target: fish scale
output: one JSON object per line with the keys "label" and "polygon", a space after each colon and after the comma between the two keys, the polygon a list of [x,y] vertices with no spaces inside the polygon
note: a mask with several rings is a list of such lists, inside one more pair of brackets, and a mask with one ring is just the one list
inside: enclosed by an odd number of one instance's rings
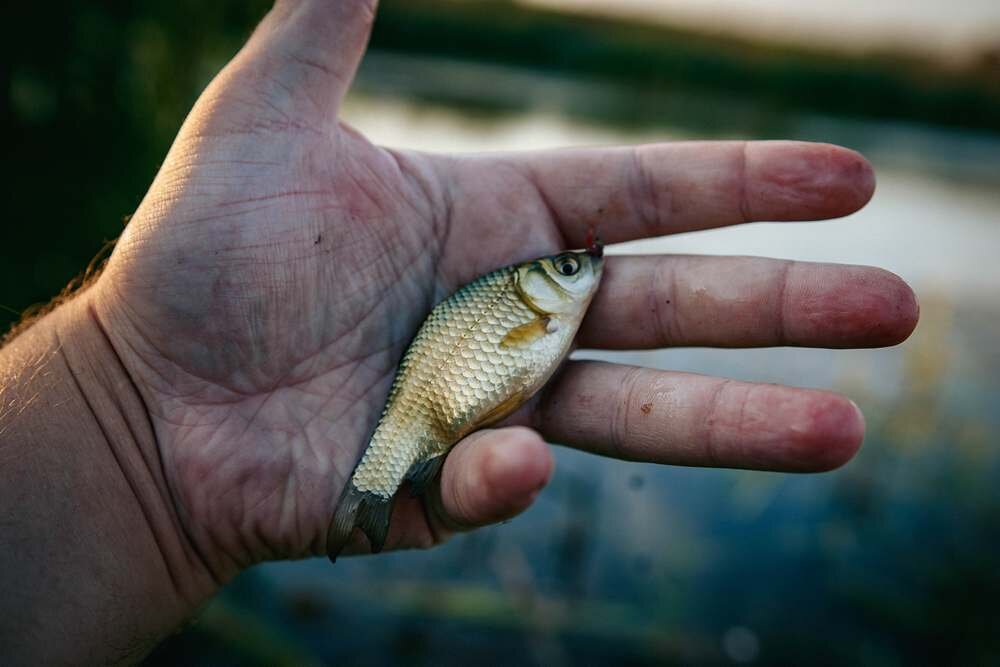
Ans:
{"label": "fish scale", "polygon": [[[490,398],[505,392],[527,389],[534,369],[546,365],[560,356],[560,340],[551,338],[525,350],[504,348],[499,344],[506,333],[537,318],[538,314],[523,303],[512,289],[513,269],[507,268],[486,276],[472,283],[433,312],[412,344],[393,386],[388,403],[394,409],[385,411],[353,479],[356,488],[386,498],[393,495],[413,462],[443,454],[465,425],[492,406]],[[407,387],[423,388],[412,392],[404,391]],[[397,393],[401,399],[394,404]],[[397,443],[412,443],[393,447]]]}
{"label": "fish scale", "polygon": [[[356,525],[367,535],[374,551],[380,550],[387,533],[391,499],[406,478],[419,494],[434,477],[447,451],[470,432],[503,418],[524,402],[548,380],[565,356],[599,280],[602,264],[599,250],[572,252],[500,269],[472,281],[434,308],[409,346],[399,366],[380,420],[339,501],[328,537],[328,550],[334,559]],[[594,275],[569,277],[556,273],[558,262],[586,268]]]}

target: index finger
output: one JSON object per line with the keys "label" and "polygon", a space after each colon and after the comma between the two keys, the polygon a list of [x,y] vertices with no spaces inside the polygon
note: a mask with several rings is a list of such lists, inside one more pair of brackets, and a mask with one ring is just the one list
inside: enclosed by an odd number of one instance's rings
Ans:
{"label": "index finger", "polygon": [[511,186],[511,173],[518,174],[537,192],[539,213],[552,218],[571,247],[583,246],[588,229],[594,225],[606,242],[618,242],[755,221],[793,221],[827,219],[848,215],[866,204],[874,192],[874,176],[870,164],[857,152],[834,145],[792,141],[716,141],[663,143],[632,147],[592,148],[474,156],[464,160],[457,178],[496,175],[498,189]]}

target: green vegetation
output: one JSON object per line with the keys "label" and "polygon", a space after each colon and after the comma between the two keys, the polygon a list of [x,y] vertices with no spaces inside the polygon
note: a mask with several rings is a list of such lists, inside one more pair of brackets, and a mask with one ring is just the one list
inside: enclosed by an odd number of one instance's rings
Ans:
{"label": "green vegetation", "polygon": [[922,60],[891,54],[874,54],[858,57],[736,40],[632,22],[575,16],[521,6],[504,0],[388,0],[383,3],[372,39],[372,48],[540,69],[569,76],[598,77],[645,92],[679,89],[751,100],[779,111],[816,111],[830,114],[915,121],[1000,131],[1000,66],[985,53],[980,66],[956,72]]}
{"label": "green vegetation", "polygon": [[61,3],[55,7],[38,3],[17,3],[5,8],[0,73],[0,117],[4,154],[2,178],[5,184],[0,271],[0,331],[6,331],[24,308],[51,298],[89,263],[107,241],[118,237],[125,219],[135,210],[189,108],[212,75],[236,50],[268,3],[176,1],[156,2]]}

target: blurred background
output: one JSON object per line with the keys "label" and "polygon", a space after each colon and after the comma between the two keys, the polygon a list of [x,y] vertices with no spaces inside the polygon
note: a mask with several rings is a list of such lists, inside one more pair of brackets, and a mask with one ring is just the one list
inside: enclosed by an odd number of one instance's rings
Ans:
{"label": "blurred background", "polygon": [[[509,524],[460,537],[436,551],[369,558],[265,565],[240,576],[191,626],[154,652],[149,664],[440,664],[513,662],[535,664],[987,664],[1000,662],[1000,492],[1000,256],[1000,4],[991,0],[910,1],[798,0],[383,0],[368,55],[346,106],[345,118],[379,143],[436,150],[484,150],[698,138],[787,138],[835,142],[860,150],[874,161],[880,185],[871,205],[845,222],[758,224],[637,243],[615,251],[744,254],[881,265],[911,281],[922,301],[922,320],[913,338],[897,348],[873,351],[677,349],[606,356],[651,366],[841,390],[856,398],[868,417],[868,436],[859,457],[838,472],[809,476],[645,466],[598,459],[559,449],[557,474],[534,508]],[[234,54],[269,4],[260,0],[65,1],[58,3],[15,3],[4,10],[0,87],[5,189],[0,266],[0,328],[5,330],[25,308],[53,297],[119,230],[138,204],[188,109],[212,76]]]}

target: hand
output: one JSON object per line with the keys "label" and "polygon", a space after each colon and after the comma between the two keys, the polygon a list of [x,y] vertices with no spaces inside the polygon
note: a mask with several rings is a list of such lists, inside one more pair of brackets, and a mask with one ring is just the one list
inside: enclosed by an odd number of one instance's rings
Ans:
{"label": "hand", "polygon": [[[499,266],[580,245],[593,224],[608,243],[760,220],[805,220],[843,216],[866,204],[875,186],[870,166],[857,154],[834,146],[788,142],[689,143],[515,154],[442,155],[378,148],[338,119],[338,109],[363,53],[375,2],[279,1],[243,49],[203,92],[92,294],[94,311],[149,409],[170,494],[188,539],[218,581],[259,560],[321,554],[334,505],[382,409],[396,366],[411,337],[434,304],[472,278]],[[507,427],[477,433],[456,446],[443,468],[437,502],[398,497],[387,548],[428,547],[456,531],[495,522],[525,509],[552,473],[548,440],[619,458],[667,463],[800,471],[827,470],[848,461],[863,440],[863,418],[851,401],[832,393],[587,362],[570,362],[562,374]],[[913,293],[898,277],[878,269],[747,258],[658,256],[609,258],[604,283],[580,332],[580,346],[607,349],[695,345],[864,347],[898,343],[911,332],[918,314]]]}

